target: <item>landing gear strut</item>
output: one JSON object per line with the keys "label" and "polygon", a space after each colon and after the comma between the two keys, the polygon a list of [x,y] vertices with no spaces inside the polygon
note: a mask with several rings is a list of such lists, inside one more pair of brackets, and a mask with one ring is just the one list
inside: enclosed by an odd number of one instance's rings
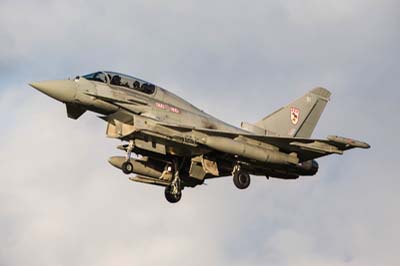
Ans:
{"label": "landing gear strut", "polygon": [[233,173],[233,181],[235,185],[238,189],[246,189],[250,184],[250,176],[248,172],[242,169],[241,169],[240,165],[236,165],[234,168]]}
{"label": "landing gear strut", "polygon": [[180,165],[178,161],[179,160],[175,159],[173,161],[173,170],[174,174],[173,179],[170,185],[165,188],[165,197],[169,203],[174,203],[178,202],[181,198],[182,196],[182,192],[183,186],[182,188],[181,180],[179,176],[179,172],[183,165],[184,161],[182,161]]}
{"label": "landing gear strut", "polygon": [[128,174],[132,173],[133,171],[133,166],[131,162],[130,163],[131,153],[134,147],[134,143],[131,139],[127,148],[126,160],[121,166],[121,170],[122,168],[123,173]]}

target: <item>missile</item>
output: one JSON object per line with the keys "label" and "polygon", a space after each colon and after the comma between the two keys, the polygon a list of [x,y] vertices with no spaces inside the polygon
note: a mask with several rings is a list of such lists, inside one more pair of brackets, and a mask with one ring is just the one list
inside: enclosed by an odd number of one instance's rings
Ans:
{"label": "missile", "polygon": [[266,163],[286,165],[291,164],[297,164],[299,160],[296,154],[288,154],[274,150],[271,150],[240,142],[227,138],[215,136],[210,136],[205,134],[201,134],[200,138],[198,138],[198,142],[202,144],[210,147],[216,150],[223,152],[240,156],[244,158],[260,161]]}

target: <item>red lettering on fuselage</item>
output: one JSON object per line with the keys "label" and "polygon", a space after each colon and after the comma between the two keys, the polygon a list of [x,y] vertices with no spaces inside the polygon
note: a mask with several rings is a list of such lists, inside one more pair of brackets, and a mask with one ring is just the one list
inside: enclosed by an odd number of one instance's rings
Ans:
{"label": "red lettering on fuselage", "polygon": [[156,107],[161,109],[170,111],[171,112],[179,114],[180,112],[180,110],[178,108],[171,106],[168,105],[163,103],[156,102]]}

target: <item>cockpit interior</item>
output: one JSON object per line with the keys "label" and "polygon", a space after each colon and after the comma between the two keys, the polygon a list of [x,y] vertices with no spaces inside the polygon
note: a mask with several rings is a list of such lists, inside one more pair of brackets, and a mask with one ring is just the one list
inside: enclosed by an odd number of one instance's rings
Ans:
{"label": "cockpit interior", "polygon": [[156,86],[155,85],[137,78],[123,74],[114,72],[104,71],[97,72],[82,76],[84,78],[88,80],[105,83],[114,86],[127,87],[125,88],[133,89],[140,92],[148,94],[154,94]]}

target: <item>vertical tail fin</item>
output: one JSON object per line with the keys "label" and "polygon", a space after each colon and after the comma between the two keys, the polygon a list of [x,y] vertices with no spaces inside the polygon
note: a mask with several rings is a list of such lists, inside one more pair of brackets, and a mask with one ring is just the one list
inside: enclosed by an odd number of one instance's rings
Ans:
{"label": "vertical tail fin", "polygon": [[274,135],[304,138],[309,138],[311,135],[328,101],[331,94],[328,90],[320,87],[317,87],[298,99],[288,105],[281,108],[256,123],[255,126],[266,130],[267,134]]}

